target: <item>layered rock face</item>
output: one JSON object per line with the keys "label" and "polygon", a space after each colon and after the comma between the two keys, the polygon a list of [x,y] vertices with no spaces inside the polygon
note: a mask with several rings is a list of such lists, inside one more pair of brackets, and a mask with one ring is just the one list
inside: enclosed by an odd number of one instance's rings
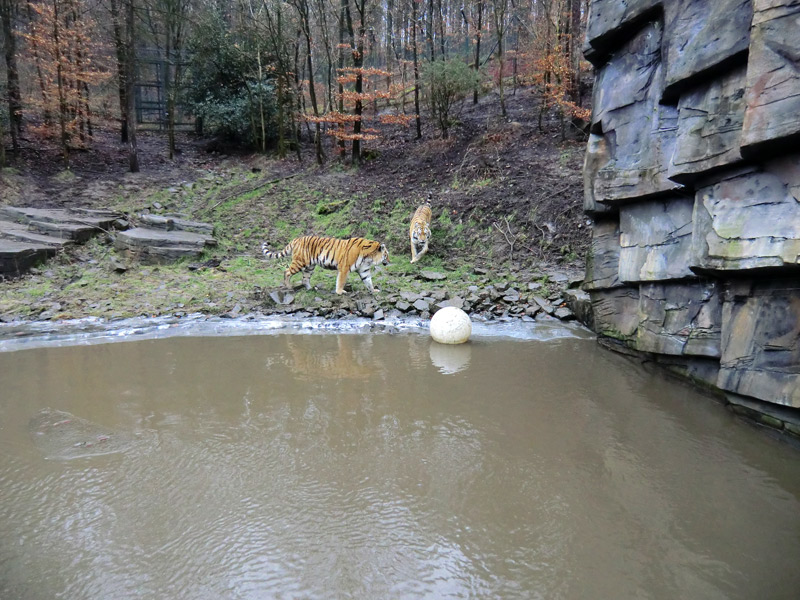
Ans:
{"label": "layered rock face", "polygon": [[584,54],[597,68],[593,114],[585,165],[585,211],[596,220],[584,287],[591,295],[596,333],[723,392],[732,403],[770,415],[769,421],[797,435],[800,410],[800,0],[592,0]]}

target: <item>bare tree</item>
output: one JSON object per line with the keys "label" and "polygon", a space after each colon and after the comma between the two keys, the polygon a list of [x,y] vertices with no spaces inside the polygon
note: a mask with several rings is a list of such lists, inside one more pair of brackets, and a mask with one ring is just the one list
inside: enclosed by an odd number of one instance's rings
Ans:
{"label": "bare tree", "polygon": [[9,130],[13,149],[17,150],[19,146],[19,140],[22,130],[22,109],[19,72],[17,64],[16,38],[14,30],[14,22],[18,14],[19,0],[0,0],[0,19],[4,42],[7,83],[7,94],[9,121],[10,125]]}

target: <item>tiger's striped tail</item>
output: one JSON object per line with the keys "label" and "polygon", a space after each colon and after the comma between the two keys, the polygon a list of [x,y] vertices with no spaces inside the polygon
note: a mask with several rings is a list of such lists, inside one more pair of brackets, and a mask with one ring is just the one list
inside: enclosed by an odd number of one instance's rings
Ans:
{"label": "tiger's striped tail", "polygon": [[261,244],[262,252],[267,259],[273,259],[277,258],[279,259],[291,254],[293,248],[292,243],[289,243],[283,250],[276,252],[271,251],[266,241]]}

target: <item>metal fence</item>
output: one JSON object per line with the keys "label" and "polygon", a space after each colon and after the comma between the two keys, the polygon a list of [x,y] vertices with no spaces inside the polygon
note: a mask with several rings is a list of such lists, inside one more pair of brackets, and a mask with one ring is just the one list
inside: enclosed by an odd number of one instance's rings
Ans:
{"label": "metal fence", "polygon": [[[177,65],[184,70],[189,66],[185,56],[168,61],[162,49],[149,48],[139,49],[137,51],[137,81],[134,92],[135,101],[136,121],[138,125],[155,126],[160,130],[165,130],[168,124],[167,117],[167,78],[169,71],[168,66]],[[183,96],[182,89],[178,89],[175,111],[175,127],[184,129],[195,128],[195,119],[181,100]]]}

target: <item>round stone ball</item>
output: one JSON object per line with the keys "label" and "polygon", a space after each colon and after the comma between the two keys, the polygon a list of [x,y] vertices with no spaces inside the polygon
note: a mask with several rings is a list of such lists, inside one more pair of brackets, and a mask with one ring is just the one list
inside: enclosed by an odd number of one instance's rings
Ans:
{"label": "round stone ball", "polygon": [[434,341],[444,344],[460,344],[466,342],[469,338],[472,331],[472,327],[470,319],[466,312],[458,308],[450,306],[442,308],[433,315],[430,322],[430,332]]}

